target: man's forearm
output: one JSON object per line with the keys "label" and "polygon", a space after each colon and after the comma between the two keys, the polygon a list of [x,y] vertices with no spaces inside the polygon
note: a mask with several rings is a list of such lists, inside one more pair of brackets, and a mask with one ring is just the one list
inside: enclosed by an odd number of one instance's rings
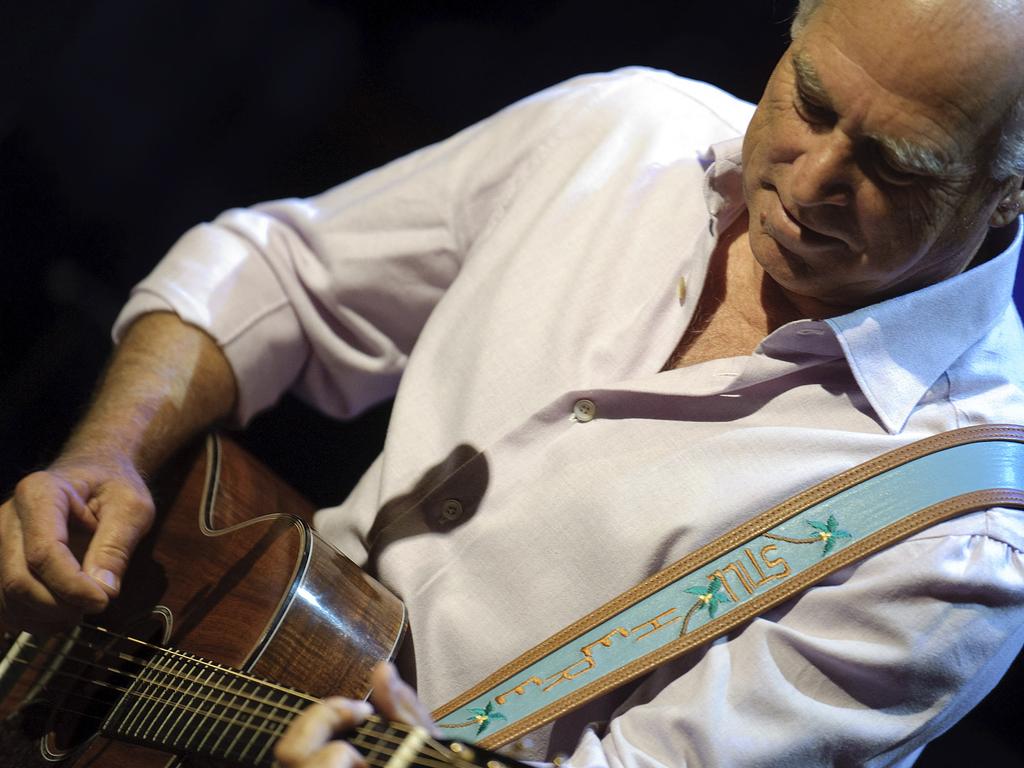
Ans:
{"label": "man's forearm", "polygon": [[143,316],[131,326],[115,352],[86,416],[70,438],[63,452],[63,457],[128,458],[143,475],[155,472],[166,458],[191,437],[230,414],[236,400],[236,382],[229,363],[217,345],[207,334],[170,313],[154,313]]}

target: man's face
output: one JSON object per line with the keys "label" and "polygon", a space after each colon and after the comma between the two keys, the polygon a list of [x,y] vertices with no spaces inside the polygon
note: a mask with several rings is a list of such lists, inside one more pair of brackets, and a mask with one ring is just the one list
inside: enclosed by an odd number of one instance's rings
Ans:
{"label": "man's face", "polygon": [[942,280],[964,270],[986,236],[992,211],[1010,185],[994,183],[987,170],[1002,118],[1019,86],[1011,67],[992,63],[1001,59],[993,52],[1006,44],[992,27],[964,21],[947,2],[945,10],[903,0],[833,0],[822,5],[776,67],[747,133],[743,149],[744,194],[748,203],[750,243],[756,259],[770,276],[789,293],[813,298],[839,310],[861,306]]}

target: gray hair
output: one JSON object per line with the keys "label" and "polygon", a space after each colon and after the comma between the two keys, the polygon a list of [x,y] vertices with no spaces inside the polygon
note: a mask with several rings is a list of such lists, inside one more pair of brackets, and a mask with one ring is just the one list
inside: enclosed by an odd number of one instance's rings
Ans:
{"label": "gray hair", "polygon": [[[992,161],[991,172],[996,181],[1003,181],[1015,175],[1024,175],[1024,93],[1023,91],[1014,104],[1008,109],[1004,118],[999,138],[997,151]],[[791,38],[795,40],[800,36],[814,11],[820,6],[823,0],[799,0],[797,9],[792,20],[790,30]]]}

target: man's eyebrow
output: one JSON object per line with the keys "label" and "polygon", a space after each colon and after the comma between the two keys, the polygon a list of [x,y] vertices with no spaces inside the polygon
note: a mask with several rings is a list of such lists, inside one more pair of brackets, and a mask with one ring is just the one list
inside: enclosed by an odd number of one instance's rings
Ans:
{"label": "man's eyebrow", "polygon": [[798,88],[802,94],[808,96],[821,106],[830,107],[832,103],[828,93],[822,83],[815,67],[803,51],[794,53],[792,60],[793,66]]}
{"label": "man's eyebrow", "polygon": [[876,135],[869,137],[879,145],[890,163],[897,168],[908,172],[941,180],[956,181],[973,175],[975,169],[968,163],[952,159],[946,154],[938,150],[902,139]]}

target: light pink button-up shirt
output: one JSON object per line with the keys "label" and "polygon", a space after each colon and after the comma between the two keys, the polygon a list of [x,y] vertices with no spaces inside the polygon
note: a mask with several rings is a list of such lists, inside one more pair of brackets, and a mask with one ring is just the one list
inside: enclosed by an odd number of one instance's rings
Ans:
{"label": "light pink button-up shirt", "polygon": [[[385,449],[344,503],[317,516],[322,535],[380,576],[409,606],[419,691],[429,706],[440,705],[518,654],[647,576],[781,500],[843,469],[912,440],[966,424],[1024,421],[1024,335],[1010,296],[1020,238],[1008,252],[947,282],[828,321],[793,321],[766,337],[753,353],[661,372],[693,314],[717,235],[740,213],[738,141],[753,108],[710,86],[641,68],[573,80],[525,100],[449,139],[308,200],[286,200],[229,212],[188,232],[132,296],[117,330],[144,311],[170,308],[218,338],[239,379],[241,421],[292,388],[329,413],[344,416],[397,392]],[[1024,639],[1024,525],[1020,512],[993,509],[944,523],[833,577],[698,654],[661,668],[634,686],[561,721],[525,745],[521,754],[572,752],[572,766],[736,766],[891,765],[906,761],[981,698],[1012,660]]]}

